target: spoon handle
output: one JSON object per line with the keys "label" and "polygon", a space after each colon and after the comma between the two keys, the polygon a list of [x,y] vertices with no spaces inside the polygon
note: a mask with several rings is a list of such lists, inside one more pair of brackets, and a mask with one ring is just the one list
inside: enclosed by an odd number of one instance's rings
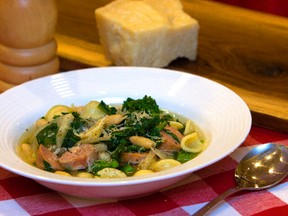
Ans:
{"label": "spoon handle", "polygon": [[212,200],[195,213],[194,212],[193,216],[202,216],[207,214],[211,209],[219,204],[220,204],[220,202],[229,196],[244,189],[244,188],[239,187],[235,187],[227,190]]}

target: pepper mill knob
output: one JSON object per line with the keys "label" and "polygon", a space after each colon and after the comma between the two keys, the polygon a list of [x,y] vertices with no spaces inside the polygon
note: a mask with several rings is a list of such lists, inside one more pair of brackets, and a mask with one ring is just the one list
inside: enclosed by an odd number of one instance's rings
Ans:
{"label": "pepper mill knob", "polygon": [[57,55],[57,44],[54,38],[54,34],[57,23],[57,9],[56,0],[47,0],[43,1],[35,0],[0,0],[0,92],[7,90],[9,88],[33,79],[56,73],[59,71],[59,61]]}

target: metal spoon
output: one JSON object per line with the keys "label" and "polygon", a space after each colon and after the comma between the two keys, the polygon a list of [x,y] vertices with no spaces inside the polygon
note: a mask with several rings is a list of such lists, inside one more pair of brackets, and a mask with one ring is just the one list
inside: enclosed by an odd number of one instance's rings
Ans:
{"label": "metal spoon", "polygon": [[194,214],[194,216],[206,215],[209,211],[227,197],[237,192],[244,190],[259,190],[268,188],[273,186],[277,184],[285,178],[288,174],[288,147],[282,145],[272,144],[270,143],[257,146],[249,152],[245,156],[240,162],[237,167],[234,175],[237,186],[233,188],[229,189],[211,201]]}

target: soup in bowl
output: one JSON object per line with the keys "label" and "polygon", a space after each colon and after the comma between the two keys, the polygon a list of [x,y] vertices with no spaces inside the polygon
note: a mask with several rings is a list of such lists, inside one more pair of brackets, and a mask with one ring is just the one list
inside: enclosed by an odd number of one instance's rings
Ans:
{"label": "soup in bowl", "polygon": [[[245,139],[251,129],[251,115],[249,109],[243,100],[231,90],[213,81],[187,73],[164,69],[133,67],[110,67],[108,68],[95,68],[62,73],[34,80],[18,86],[7,91],[0,95],[0,166],[19,175],[30,178],[47,187],[57,191],[75,196],[94,198],[128,198],[152,193],[172,185],[187,177],[192,173],[222,159],[236,149]],[[116,141],[112,136],[112,131],[120,137],[120,133],[123,128],[133,114],[122,108],[125,101],[130,100],[139,102],[145,98],[154,100],[159,108],[159,114],[153,125],[159,130],[154,134],[150,131],[131,133],[121,141]],[[92,145],[91,157],[84,157],[84,164],[77,165],[79,169],[75,170],[68,159],[75,157],[80,152],[88,152]],[[91,106],[102,104],[106,111],[96,112],[97,117],[85,116],[85,111]],[[162,144],[168,139],[167,135],[181,147],[177,150],[170,151]],[[66,154],[58,167],[51,166],[52,162],[45,158],[47,152],[56,156],[56,163]],[[134,113],[134,119],[152,119],[143,111],[140,115]],[[112,170],[121,174],[117,178],[108,172],[100,173],[104,170]],[[86,123],[77,129],[75,119]],[[182,160],[176,157],[182,154],[191,158]],[[131,162],[134,155],[138,155],[141,159]],[[185,138],[190,142],[181,145],[181,141]],[[126,145],[121,144],[125,151],[117,149],[123,141]],[[138,126],[130,126],[130,130],[135,130]],[[164,165],[157,168],[157,163],[161,164],[162,159]],[[180,140],[177,136],[175,130],[181,134]],[[188,133],[188,128],[192,125],[193,130]],[[117,143],[112,146],[111,139]],[[39,148],[42,156],[38,158]],[[28,148],[32,148],[32,154],[30,154]],[[72,135],[68,140],[67,134]],[[76,128],[70,127],[72,123]],[[84,145],[86,150],[81,149]],[[116,111],[108,114],[112,110]]]}

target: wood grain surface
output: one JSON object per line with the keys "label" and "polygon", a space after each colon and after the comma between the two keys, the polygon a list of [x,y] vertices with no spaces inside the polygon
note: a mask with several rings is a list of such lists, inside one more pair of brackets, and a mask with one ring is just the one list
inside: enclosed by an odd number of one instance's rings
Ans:
{"label": "wood grain surface", "polygon": [[55,30],[57,23],[57,9],[56,0],[46,0],[44,5],[41,1],[35,0],[0,0],[0,93],[14,86],[33,79],[53,74],[59,71],[59,64],[58,57],[56,52],[57,46],[54,36]]}
{"label": "wood grain surface", "polygon": [[[288,19],[280,17],[234,7],[215,2],[199,0],[182,0],[184,10],[199,21],[200,27],[198,54],[197,60],[193,62],[183,59],[177,59],[170,64],[168,68],[187,72],[205,77],[218,82],[228,87],[241,96],[248,105],[252,113],[253,124],[288,133]],[[58,0],[58,7],[59,12],[56,39],[58,43],[58,55],[60,56],[62,71],[90,67],[109,66],[113,64],[106,60],[100,45],[94,15],[94,9],[110,2],[109,0],[102,0],[98,1],[86,0],[80,3],[76,0]]]}

